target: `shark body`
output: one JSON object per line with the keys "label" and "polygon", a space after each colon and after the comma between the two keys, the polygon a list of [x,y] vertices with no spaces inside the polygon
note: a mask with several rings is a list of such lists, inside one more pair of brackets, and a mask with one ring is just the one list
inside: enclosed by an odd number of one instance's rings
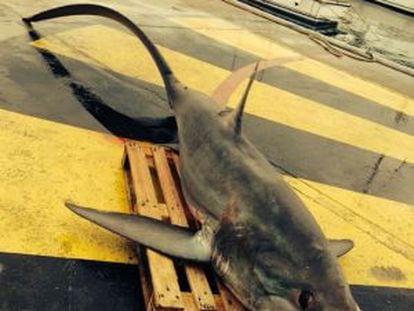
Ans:
{"label": "shark body", "polygon": [[345,240],[328,241],[312,216],[300,199],[268,161],[243,134],[241,126],[243,111],[255,75],[250,80],[237,108],[233,110],[224,110],[207,95],[190,89],[180,82],[156,47],[140,28],[118,12],[105,7],[85,4],[64,6],[39,13],[23,20],[29,25],[33,22],[70,15],[97,15],[107,17],[120,22],[135,34],[146,47],[157,65],[164,82],[169,104],[174,113],[177,125],[180,148],[180,171],[182,187],[186,198],[201,218],[203,225],[201,231],[195,232],[141,216],[102,212],[97,210],[83,207],[67,202],[66,206],[79,215],[107,229],[168,255],[198,262],[210,262],[218,275],[248,310],[291,311],[295,310],[324,311],[359,311],[335,258],[352,249],[353,241]]}

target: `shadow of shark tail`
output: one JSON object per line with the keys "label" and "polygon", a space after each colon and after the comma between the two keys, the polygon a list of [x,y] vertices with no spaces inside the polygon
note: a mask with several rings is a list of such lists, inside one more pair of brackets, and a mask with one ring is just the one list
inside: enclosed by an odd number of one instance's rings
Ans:
{"label": "shadow of shark tail", "polygon": [[[165,118],[132,118],[117,111],[108,105],[95,93],[74,78],[69,71],[57,57],[49,51],[41,48],[36,48],[36,50],[44,60],[53,75],[71,89],[72,93],[80,104],[97,120],[107,129],[116,136],[159,144],[172,144],[177,143],[177,127],[174,116],[170,116]],[[40,40],[42,35],[28,25],[28,33],[32,41]]]}
{"label": "shadow of shark tail", "polygon": [[165,86],[170,107],[172,106],[174,96],[176,92],[175,84],[179,83],[178,79],[176,78],[167,62],[154,44],[140,28],[125,16],[114,10],[100,5],[88,4],[77,4],[73,5],[63,6],[44,11],[23,19],[23,20],[27,25],[31,25],[31,23],[60,17],[76,15],[94,15],[109,18],[120,23],[129,29],[141,41],[148,51],[153,59],[162,77]]}

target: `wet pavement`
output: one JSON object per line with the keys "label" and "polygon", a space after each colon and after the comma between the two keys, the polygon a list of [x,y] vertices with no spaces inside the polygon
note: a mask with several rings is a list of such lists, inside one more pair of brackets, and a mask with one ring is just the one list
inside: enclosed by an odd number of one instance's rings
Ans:
{"label": "wet pavement", "polygon": [[[101,1],[125,14],[140,25],[159,46],[179,77],[191,87],[212,95],[219,89],[222,98],[234,105],[240,92],[237,81],[247,77],[245,68],[260,59],[279,60],[281,65],[268,68],[261,72],[249,98],[243,130],[253,142],[282,172],[303,198],[328,236],[354,239],[357,246],[341,263],[365,310],[401,310],[414,301],[414,237],[410,225],[414,217],[414,138],[414,99],[413,78],[376,64],[334,57],[306,37],[218,1],[138,1]],[[17,1],[10,4],[0,4],[0,142],[0,176],[7,176],[0,183],[0,252],[31,255],[40,264],[58,266],[63,279],[79,270],[61,269],[61,261],[43,261],[42,256],[63,258],[67,260],[92,260],[132,264],[130,245],[99,231],[62,211],[62,201],[70,196],[89,205],[112,209],[126,209],[119,163],[122,155],[122,142],[110,136],[110,131],[118,136],[163,142],[174,141],[174,126],[159,76],[143,48],[119,25],[101,18],[91,17],[74,17],[35,25],[36,33],[29,34],[19,18],[63,3],[50,0],[33,2]],[[9,284],[22,276],[12,274],[21,261],[21,269],[31,269],[27,261],[0,255],[0,263],[10,268]],[[98,273],[81,272],[89,277],[107,280],[106,291],[120,281],[96,268]],[[61,281],[58,272],[45,288],[45,292]],[[9,300],[3,309],[7,311],[18,290],[9,290]],[[410,35],[399,40],[412,44]],[[133,303],[127,302],[124,310],[132,309]],[[122,273],[122,287],[128,273]],[[6,232],[14,232],[13,240]],[[38,296],[47,299],[44,292]]]}

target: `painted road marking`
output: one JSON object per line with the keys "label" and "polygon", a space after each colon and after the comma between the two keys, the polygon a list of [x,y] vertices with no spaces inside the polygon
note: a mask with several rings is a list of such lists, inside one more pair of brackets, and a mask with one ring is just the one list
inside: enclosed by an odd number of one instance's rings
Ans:
{"label": "painted road marking", "polygon": [[[330,237],[351,237],[357,241],[356,250],[340,260],[351,283],[414,288],[414,268],[412,264],[412,249],[414,238],[407,229],[411,227],[392,215],[404,215],[405,221],[412,219],[412,207],[401,203],[352,192],[337,188],[307,181],[290,179],[293,186],[300,191],[312,211]],[[62,33],[36,43],[39,46],[46,47],[56,53],[87,62],[93,62],[105,68],[160,85],[161,81],[155,68],[148,56],[133,37],[122,32],[103,26],[92,26]],[[371,140],[378,136],[382,137],[383,145],[368,141],[362,142],[365,149],[391,152],[401,158],[407,157],[407,148],[414,145],[408,136],[366,120],[333,110],[314,102],[257,82],[248,106],[254,106],[253,111],[259,111],[259,116],[264,117],[270,113],[273,121],[281,121],[277,113],[285,114],[284,118],[294,123],[296,117],[304,123],[312,121],[305,115],[328,116],[329,122],[324,124],[323,131],[329,133],[317,133],[324,136],[332,132],[334,139],[340,140],[335,133],[338,129],[338,122],[349,127],[358,128],[366,140]],[[228,76],[229,72],[180,53],[160,47],[179,77],[185,77],[185,81],[189,86],[211,94],[220,82]],[[285,104],[283,108],[286,112],[267,107],[265,111],[261,111],[256,100],[263,106],[269,106],[268,101],[259,96],[263,92],[274,98],[282,98]],[[385,279],[377,272],[390,267],[399,269],[401,277]],[[88,205],[105,206],[100,202],[92,201],[90,192],[85,190],[85,198],[79,196],[78,201]],[[346,142],[352,145],[361,145],[360,138],[350,137]],[[388,239],[398,235],[401,239],[394,243]],[[334,199],[341,206],[337,207],[326,196]],[[112,178],[104,177],[99,179],[109,183]],[[403,246],[408,246],[408,250],[399,253]],[[72,148],[78,148],[78,138]],[[77,129],[76,135],[81,135],[82,130]],[[303,181],[307,185],[312,184],[311,188],[303,186]],[[385,142],[384,135],[392,142]],[[104,39],[108,37],[113,39],[109,42]],[[311,125],[309,131],[316,132]],[[373,250],[380,250],[380,256]],[[324,122],[323,118],[316,122]],[[307,113],[302,113],[303,108]]]}
{"label": "painted road marking", "polygon": [[[414,101],[403,95],[369,81],[359,78],[320,62],[305,57],[305,59],[287,63],[283,66],[346,91],[376,102],[382,105],[405,113],[414,117]],[[173,22],[188,28],[209,38],[236,48],[265,59],[272,59],[282,57],[302,56],[291,49],[253,33],[232,23],[217,18],[203,17],[177,17],[168,19]]]}
{"label": "painted road marking", "polygon": [[[410,135],[362,118],[329,107],[314,101],[257,81],[252,89],[246,111],[251,114],[259,117],[284,124],[314,134],[408,162],[414,163],[414,137]],[[85,62],[92,62],[97,65],[131,77],[138,78],[159,85],[163,85],[160,76],[144,47],[138,43],[137,39],[131,35],[105,26],[96,25],[67,31],[37,41],[32,44],[38,47],[46,48],[55,53]],[[169,49],[163,47],[159,47],[163,55],[167,58],[178,77],[182,77],[183,82],[190,87],[201,91],[207,94],[212,94],[220,82],[229,76],[230,72],[221,68]],[[237,103],[244,86],[242,85],[232,96],[229,106],[233,106]],[[278,100],[273,104],[269,104],[269,99]],[[104,40],[110,36],[110,41]]]}
{"label": "painted road marking", "polygon": [[[414,288],[414,234],[411,223],[414,218],[414,211],[413,206],[344,189],[303,179],[285,178],[298,193],[312,213],[328,238],[351,238],[356,244],[351,256],[343,256],[340,260],[347,277],[353,284],[387,286]],[[395,271],[388,275],[387,271]]]}
{"label": "painted road marking", "polygon": [[[57,257],[86,259],[115,262],[134,262],[131,244],[91,224],[68,211],[62,204],[68,198],[85,205],[98,207],[104,210],[117,210],[126,213],[127,207],[121,170],[122,144],[115,138],[107,135],[11,112],[0,110],[0,149],[5,151],[0,154],[0,174],[5,177],[0,180],[0,252],[19,253]],[[300,179],[286,178],[303,198],[327,235],[332,238],[353,238],[356,242],[356,249],[340,260],[350,283],[357,284],[414,288],[414,277],[413,252],[414,238],[410,223],[413,218],[413,206]],[[388,267],[398,269],[403,277],[385,279],[378,275],[377,271]],[[388,240],[395,237],[406,242]],[[400,255],[401,247],[407,247]]]}
{"label": "painted road marking", "polygon": [[124,212],[128,210],[126,200],[120,163],[124,145],[111,136],[6,111],[0,110],[0,181],[0,252],[19,253],[60,257],[132,263],[136,260],[130,243],[83,220],[66,209],[63,203],[68,197],[76,202],[108,210],[114,207]]}

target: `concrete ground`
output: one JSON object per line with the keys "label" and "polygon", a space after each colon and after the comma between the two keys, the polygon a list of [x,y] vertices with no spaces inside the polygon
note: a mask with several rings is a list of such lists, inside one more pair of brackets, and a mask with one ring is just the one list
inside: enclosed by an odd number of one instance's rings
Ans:
{"label": "concrete ground", "polygon": [[[363,310],[408,310],[414,303],[414,234],[412,227],[414,216],[414,99],[413,78],[376,64],[335,57],[304,36],[219,1],[108,1],[99,1],[122,12],[143,28],[159,47],[180,79],[189,86],[213,96],[222,103],[235,104],[253,64],[259,60],[271,67],[261,71],[249,97],[243,130],[253,143],[284,172],[286,178],[304,200],[328,237],[354,239],[355,249],[339,261]],[[35,26],[37,33],[30,37],[20,18],[48,8],[68,3],[57,0],[43,0],[34,2],[16,1],[10,4],[0,4],[0,239],[0,310],[60,310],[69,304],[73,310],[133,310],[141,303],[133,297],[138,288],[133,249],[130,244],[70,214],[63,206],[63,201],[68,198],[85,205],[110,210],[127,211],[120,161],[123,150],[122,141],[109,133],[108,128],[119,135],[129,137],[144,133],[130,132],[105,116],[110,107],[135,118],[170,116],[160,77],[145,50],[125,29],[111,21],[93,17],[73,17],[41,23]],[[92,111],[104,126],[86,111]]]}

